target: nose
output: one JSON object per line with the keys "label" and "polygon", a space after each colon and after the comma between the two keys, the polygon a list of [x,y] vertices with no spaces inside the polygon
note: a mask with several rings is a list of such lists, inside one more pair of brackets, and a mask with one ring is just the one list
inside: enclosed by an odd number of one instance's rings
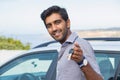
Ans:
{"label": "nose", "polygon": [[52,26],[52,30],[55,31],[57,30],[57,26],[53,24]]}

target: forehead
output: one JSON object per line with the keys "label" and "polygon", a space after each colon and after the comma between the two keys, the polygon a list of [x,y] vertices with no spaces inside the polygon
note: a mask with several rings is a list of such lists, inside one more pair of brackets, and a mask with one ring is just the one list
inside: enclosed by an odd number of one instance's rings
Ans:
{"label": "forehead", "polygon": [[58,13],[54,13],[52,14],[46,18],[46,21],[45,19],[46,24],[51,23],[57,20],[62,19],[61,15]]}

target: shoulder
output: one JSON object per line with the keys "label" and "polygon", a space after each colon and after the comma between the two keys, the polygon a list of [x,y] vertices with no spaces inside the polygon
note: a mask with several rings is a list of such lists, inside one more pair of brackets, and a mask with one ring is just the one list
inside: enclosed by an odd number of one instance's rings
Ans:
{"label": "shoulder", "polygon": [[78,37],[78,39],[76,41],[83,50],[83,51],[93,53],[93,49],[91,45],[88,41],[83,38]]}
{"label": "shoulder", "polygon": [[75,41],[78,42],[79,45],[89,45],[90,47],[90,43],[86,40],[83,38],[77,37],[79,38]]}

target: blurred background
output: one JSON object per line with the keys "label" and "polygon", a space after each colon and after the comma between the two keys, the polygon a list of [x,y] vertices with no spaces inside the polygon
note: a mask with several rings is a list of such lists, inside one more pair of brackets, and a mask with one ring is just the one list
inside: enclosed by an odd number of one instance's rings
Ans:
{"label": "blurred background", "polygon": [[[57,5],[63,7],[67,9],[71,22],[71,30],[77,32],[80,36],[81,37],[120,37],[120,0],[0,0],[0,36],[3,38],[11,38],[17,40],[21,40],[17,42],[19,43],[23,43],[26,46],[31,48],[43,42],[49,41],[53,39],[49,36],[49,35],[40,17],[41,12],[45,9],[53,5]],[[2,46],[3,44],[0,43]]]}

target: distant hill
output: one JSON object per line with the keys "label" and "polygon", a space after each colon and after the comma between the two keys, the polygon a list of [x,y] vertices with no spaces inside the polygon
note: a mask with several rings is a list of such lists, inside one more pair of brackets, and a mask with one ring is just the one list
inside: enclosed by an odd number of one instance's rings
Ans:
{"label": "distant hill", "polygon": [[120,31],[120,27],[113,27],[111,28],[107,28],[95,29],[90,29],[93,30],[102,30],[105,31],[103,30],[108,31]]}
{"label": "distant hill", "polygon": [[73,30],[78,32],[81,31],[99,31],[97,30],[102,31],[120,31],[120,27],[114,27],[110,28],[105,28],[93,29],[81,30]]}
{"label": "distant hill", "polygon": [[81,30],[77,31],[80,37],[120,37],[120,28],[116,27],[112,27],[114,28],[101,29],[97,29],[85,30]]}
{"label": "distant hill", "polygon": [[108,28],[104,30],[111,30],[114,31],[112,30],[116,31],[120,31],[120,27],[111,27],[113,28]]}

